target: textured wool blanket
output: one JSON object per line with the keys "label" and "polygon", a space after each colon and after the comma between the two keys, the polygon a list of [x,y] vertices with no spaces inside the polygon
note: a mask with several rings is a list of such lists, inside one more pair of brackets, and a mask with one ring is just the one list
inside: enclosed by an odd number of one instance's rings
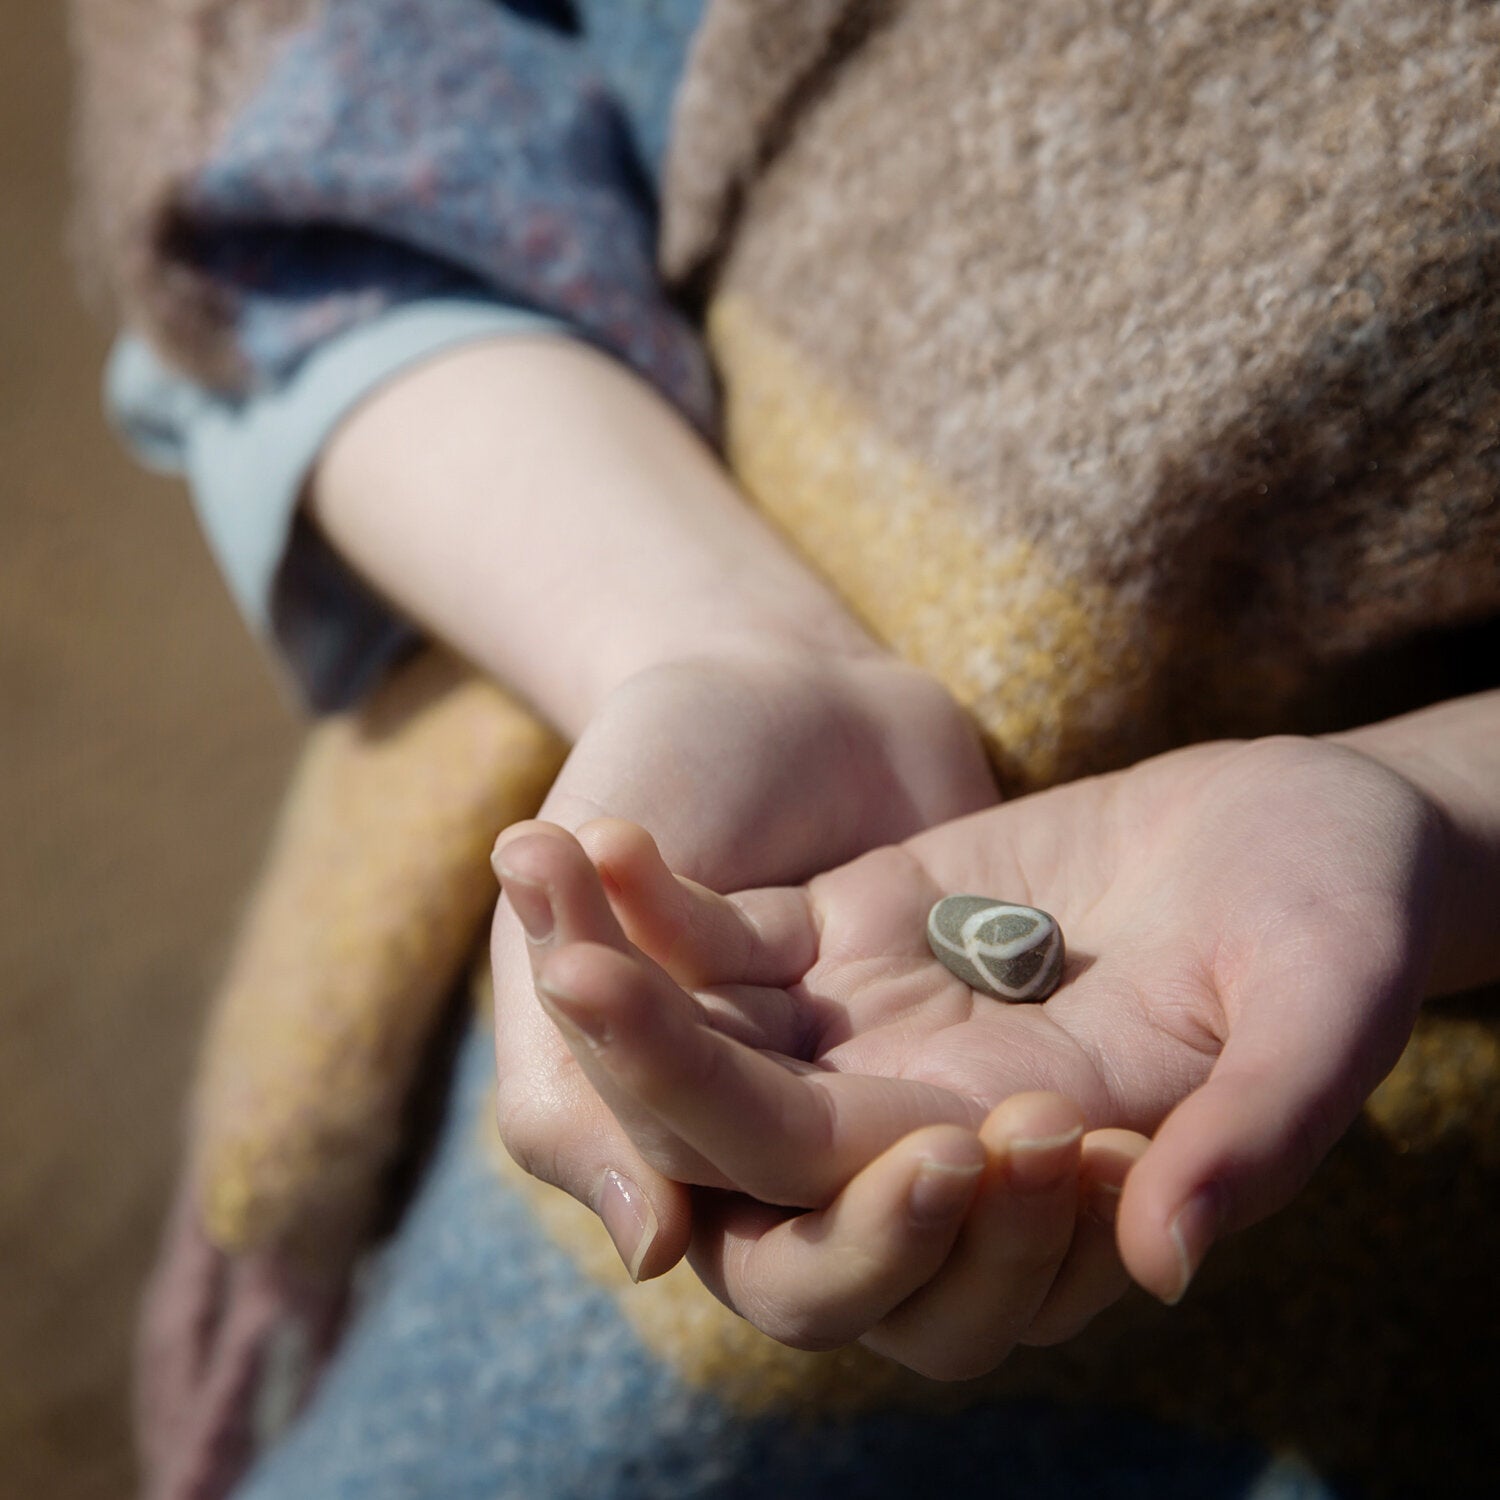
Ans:
{"label": "textured wool blanket", "polygon": [[[680,97],[662,246],[664,274],[703,310],[723,388],[727,456],[744,488],[891,647],[939,676],[977,719],[1007,793],[1042,787],[1207,736],[1334,728],[1497,679],[1490,623],[1500,599],[1500,8],[1471,1],[999,0],[714,0]],[[434,656],[413,665],[359,713],[317,731],[215,1015],[198,1098],[184,1211],[211,1252],[283,1286],[339,1287],[375,1220],[424,1044],[479,938],[493,893],[484,857],[499,827],[537,806],[564,747],[494,689]],[[1189,1304],[1167,1316],[1133,1303],[1069,1349],[1029,1354],[945,1403],[1030,1391],[1117,1402],[1294,1447],[1382,1489],[1421,1488],[1437,1448],[1458,1490],[1488,1465],[1487,1335],[1500,1321],[1492,1267],[1500,1242],[1500,1029],[1483,1005],[1427,1013],[1404,1060],[1298,1206],[1213,1256]],[[861,1352],[819,1357],[780,1349],[731,1319],[683,1272],[641,1290],[616,1284],[596,1225],[542,1188],[517,1183],[561,1248],[618,1292],[644,1340],[696,1378],[757,1409],[868,1410],[937,1400],[932,1389]],[[243,1337],[261,1351],[296,1298],[288,1292]],[[152,1358],[169,1359],[186,1319],[157,1313]],[[221,1415],[245,1410],[253,1382],[227,1387]],[[174,328],[213,315],[182,305]]]}

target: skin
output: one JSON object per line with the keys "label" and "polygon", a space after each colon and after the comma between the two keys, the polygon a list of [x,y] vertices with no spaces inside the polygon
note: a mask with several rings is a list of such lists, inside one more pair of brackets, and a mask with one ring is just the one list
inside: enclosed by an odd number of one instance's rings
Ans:
{"label": "skin", "polygon": [[[718,1191],[693,1240],[693,1263],[714,1291],[777,1337],[817,1347],[857,1337],[927,1373],[959,1378],[993,1367],[1018,1340],[1067,1337],[1124,1288],[1120,1266],[1166,1302],[1178,1300],[1216,1236],[1264,1218],[1294,1195],[1402,1051],[1425,993],[1495,977],[1500,962],[1484,911],[1500,887],[1500,695],[1487,695],[1348,737],[1200,746],[930,829],[795,887],[725,897],[672,874],[643,830],[611,820],[587,825],[577,842],[558,829],[526,824],[506,834],[497,861],[527,923],[537,987],[584,1074],[658,1172]],[[954,890],[997,893],[1055,911],[1076,954],[1063,987],[1045,1006],[1003,1006],[970,990],[928,955],[921,926],[933,900]],[[957,1165],[976,1136],[986,1160],[963,1227],[940,1258],[940,1237],[910,1227],[909,1150],[926,1149]],[[858,1279],[830,1303],[808,1242],[864,1248]],[[1103,1183],[1122,1187],[1115,1244],[1077,1209]],[[883,1235],[843,1236],[855,1204]],[[1103,1138],[1113,1154],[1102,1171],[1089,1148]]]}
{"label": "skin", "polygon": [[[965,722],[927,678],[881,660],[856,665],[748,656],[673,664],[632,680],[608,703],[580,739],[542,808],[542,817],[576,829],[605,811],[650,825],[675,865],[707,884],[727,888],[803,879],[830,861],[854,856],[882,838],[899,838],[942,818],[944,808],[969,811],[994,797],[987,773]],[[683,1256],[692,1230],[693,1206],[685,1188],[642,1155],[583,1073],[535,994],[524,940],[511,900],[500,903],[492,939],[496,984],[497,1105],[503,1141],[527,1171],[567,1189],[600,1212],[633,1274],[660,1275]],[[620,1207],[622,1180],[632,1213]]]}
{"label": "skin", "polygon": [[[706,1282],[777,1337],[818,1345],[858,1336],[933,1374],[974,1373],[1020,1338],[1064,1337],[1132,1276],[1167,1300],[1179,1295],[1213,1237],[1285,1202],[1397,1054],[1432,965],[1442,984],[1500,973],[1493,912],[1500,856],[1495,699],[1347,744],[1206,747],[980,815],[994,825],[952,821],[992,805],[995,793],[968,722],[937,684],[886,655],[742,500],[710,453],[658,397],[615,363],[567,340],[517,339],[450,352],[376,392],[334,435],[308,491],[308,516],[373,587],[526,700],[576,742],[542,815],[566,833],[608,816],[649,828],[668,867],[715,892],[806,885],[792,932],[819,936],[812,952],[772,943],[771,999],[733,1054],[744,1102],[777,1105],[778,1089],[839,1100],[805,1110],[822,1153],[797,1149],[798,1131],[758,1130],[738,1155],[734,1127],[671,1058],[690,1031],[731,1046],[735,1005],[704,1021],[687,948],[658,951],[680,976],[642,968],[582,849],[551,830],[505,845],[494,937],[499,1129],[518,1162],[598,1210],[634,1275],[658,1275],[689,1249]],[[919,952],[885,946],[933,893],[967,889],[1033,902],[1057,914],[1082,965],[1048,1005],[1026,1016],[979,1007]],[[558,914],[540,995],[518,916],[531,891]],[[591,1009],[619,1009],[603,1052],[581,1041]],[[654,907],[612,893],[643,949]],[[948,1204],[941,1229],[912,1219],[913,1199]],[[1116,1247],[1094,1225],[1120,1185]],[[989,1302],[975,1337],[962,1337],[981,1285]],[[953,1328],[945,1355],[920,1327]],[[577,875],[589,897],[554,889]]]}
{"label": "skin", "polygon": [[[936,682],[885,654],[822,583],[744,501],[710,451],[657,394],[615,362],[567,338],[512,338],[465,346],[408,369],[373,393],[332,434],[304,495],[304,515],[368,584],[573,739],[576,747],[546,804],[546,816],[570,827],[609,812],[650,826],[675,867],[723,888],[800,880],[872,847],[992,802],[995,790],[969,721]],[[655,1276],[682,1257],[692,1231],[693,1203],[685,1186],[654,1171],[578,1071],[567,1045],[538,1004],[518,927],[504,902],[495,921],[499,1129],[510,1152],[530,1170],[599,1211],[636,1275]],[[141,1416],[148,1449],[176,1455],[162,1483],[218,1456],[208,1445],[260,1349],[273,1281],[222,1277],[224,1254],[204,1242],[198,1214],[179,1215],[167,1253],[173,1271],[153,1305],[153,1324],[169,1337],[187,1283],[204,1332],[188,1360],[153,1366]],[[317,1327],[333,1324],[339,1286],[325,1287]]]}
{"label": "skin", "polygon": [[[935,681],[884,653],[819,580],[743,501],[711,454],[659,397],[614,362],[565,339],[515,339],[458,350],[407,373],[374,395],[334,435],[309,489],[308,512],[336,548],[372,585],[519,695],[576,741],[542,814],[569,829],[607,812],[649,826],[674,867],[719,889],[798,881],[867,850],[994,801],[993,783],[970,722]],[[503,901],[495,922],[497,1105],[502,1139],[520,1164],[600,1211],[634,1274],[655,1276],[681,1258],[691,1233],[692,1205],[683,1185],[654,1171],[584,1079],[535,995],[519,927]]]}

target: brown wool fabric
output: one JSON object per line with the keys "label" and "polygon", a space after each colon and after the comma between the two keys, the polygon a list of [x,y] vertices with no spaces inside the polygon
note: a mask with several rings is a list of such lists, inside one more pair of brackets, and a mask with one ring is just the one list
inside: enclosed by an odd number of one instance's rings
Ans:
{"label": "brown wool fabric", "polygon": [[215,386],[234,387],[243,374],[216,291],[180,252],[173,204],[176,192],[238,106],[251,96],[281,36],[315,7],[319,0],[71,0],[72,33],[78,68],[77,156],[80,191],[74,234],[85,277],[122,320],[146,335],[174,362]]}
{"label": "brown wool fabric", "polygon": [[[752,496],[901,651],[941,674],[984,729],[1002,777],[1015,790],[1127,762],[1165,746],[1220,733],[1312,728],[1390,711],[1449,692],[1458,644],[1488,639],[1481,681],[1498,678],[1494,638],[1474,635],[1500,615],[1500,7],[1476,0],[712,0],[680,95],[663,230],[664,264],[704,300],[724,383],[730,460]],[[943,1390],[944,1403],[1052,1391],[1122,1403],[1219,1429],[1251,1434],[1359,1478],[1381,1493],[1480,1493],[1495,1467],[1490,1421],[1494,1329],[1500,1327],[1500,1032],[1489,1004],[1433,1008],[1402,1063],[1295,1208],[1215,1251],[1185,1305],[1167,1315],[1137,1299],[1083,1340],[1058,1351],[1024,1351],[994,1381]],[[533,807],[561,750],[509,704],[471,696],[460,682],[375,708],[379,732],[334,728],[310,761],[210,1035],[194,1157],[222,1248],[339,1259],[338,1224],[366,1217],[437,998],[432,973],[453,973],[492,895],[479,862],[498,821]],[[277,25],[316,0],[77,0],[77,34],[86,65],[83,219],[94,257],[126,316],[179,362],[211,380],[231,379],[214,307],[171,254],[171,194],[182,170],[257,76]],[[314,806],[309,789],[332,779],[362,794]],[[442,915],[456,890],[472,931]]]}
{"label": "brown wool fabric", "polygon": [[[772,109],[774,6],[714,0],[680,98],[663,241],[666,267],[707,299],[733,463],[750,492],[889,640],[946,678],[984,728],[1002,776],[1016,789],[1096,771],[1190,739],[1361,722],[1451,692],[1450,659],[1467,651],[1472,687],[1500,682],[1493,623],[1500,600],[1500,7],[1447,0],[1309,4],[1130,0],[847,2],[823,33],[844,39],[805,63],[793,119]],[[1481,1493],[1498,1457],[1490,1432],[1500,1147],[1500,1033],[1493,996],[1432,1010],[1364,1117],[1292,1209],[1213,1252],[1186,1305],[1169,1314],[1127,1305],[1068,1348],[1026,1355],[983,1388],[1068,1391],[1287,1446],[1384,1494],[1423,1493],[1438,1462],[1449,1493]]]}
{"label": "brown wool fabric", "polygon": [[[669,266],[686,273],[717,252],[713,297],[747,303],[884,437],[959,496],[975,539],[1021,537],[1073,584],[1104,589],[1114,608],[1086,700],[1050,705],[1083,724],[1047,780],[1118,764],[1182,739],[1283,728],[1325,677],[1414,633],[1491,618],[1500,604],[1500,239],[1500,9],[1467,3],[1097,3],[846,3],[837,24],[864,37],[807,85],[794,120],[734,101],[771,97],[777,53],[752,33],[778,31],[777,9],[726,1],[712,7],[680,103],[665,234]],[[732,430],[738,372],[724,359]]]}
{"label": "brown wool fabric", "polygon": [[821,81],[846,48],[863,40],[869,5],[848,0],[767,0],[759,7],[708,5],[694,41],[693,58],[679,87],[676,114],[692,123],[674,134],[670,214],[663,226],[660,259],[668,275],[685,282],[702,268],[732,224],[746,191],[777,147],[793,131],[800,107],[815,98]]}

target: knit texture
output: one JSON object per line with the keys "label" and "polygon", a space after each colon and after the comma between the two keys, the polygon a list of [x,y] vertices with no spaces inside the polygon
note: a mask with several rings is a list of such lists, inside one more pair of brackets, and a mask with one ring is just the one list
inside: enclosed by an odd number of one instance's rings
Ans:
{"label": "knit texture", "polygon": [[[711,156],[701,143],[726,130],[718,100],[758,95],[760,72],[777,68],[775,9],[727,1],[710,9],[681,98],[664,239],[685,274],[718,254],[711,322],[734,463],[755,495],[886,637],[939,673],[976,712],[1012,788],[1064,780],[1198,737],[1271,731],[1328,718],[1326,683],[1406,637],[1493,617],[1500,599],[1500,238],[1500,12],[1470,3],[1277,3],[845,4],[841,24],[865,28],[803,96],[792,130],[747,108],[733,142]],[[729,234],[700,205],[737,201]]]}
{"label": "knit texture", "polygon": [[[722,0],[709,10],[681,96],[663,231],[670,268],[706,296],[730,459],[745,488],[885,640],[941,677],[976,716],[1006,788],[1018,792],[1106,769],[1193,739],[1358,723],[1444,694],[1454,659],[1477,667],[1468,688],[1500,681],[1493,632],[1500,592],[1500,11],[1471,3],[1001,3],[849,1],[822,24],[839,41],[806,58],[794,114],[760,107],[777,92],[776,7]],[[1433,1010],[1359,1125],[1293,1210],[1212,1255],[1186,1306],[1122,1335],[1116,1319],[1000,1382],[1029,1379],[1291,1446],[1380,1492],[1419,1493],[1440,1450],[1447,1487],[1477,1493],[1497,1458],[1485,1415],[1497,1298],[1486,1268],[1500,1244],[1493,1213],[1500,1156],[1500,1036],[1491,1006]]]}
{"label": "knit texture", "polygon": [[253,95],[287,34],[314,13],[318,0],[74,0],[70,12],[79,72],[78,140],[79,206],[75,229],[77,253],[88,284],[125,319],[151,337],[162,350],[215,385],[236,386],[247,377],[246,363],[229,336],[233,310],[225,290],[205,277],[185,254],[176,194],[201,161],[208,145]]}
{"label": "knit texture", "polygon": [[[1008,790],[1044,786],[1208,735],[1325,727],[1439,695],[1463,635],[1500,615],[1500,146],[1500,10],[1464,0],[1367,0],[1363,3],[887,0],[806,6],[714,0],[682,92],[666,200],[668,264],[707,304],[733,466],[748,492],[895,648],[937,673],[977,717]],[[996,1397],[1032,1393],[1153,1413],[1287,1448],[1378,1493],[1483,1493],[1497,1461],[1488,1412],[1500,1192],[1500,1041],[1490,1007],[1435,1007],[1359,1124],[1292,1210],[1214,1252],[1185,1305],[1169,1314],[1132,1300],[1073,1346],[1022,1357],[988,1381],[941,1393],[863,1353],[817,1356],[781,1349],[727,1316],[685,1272],[643,1292],[623,1285],[596,1221],[534,1184],[480,1195],[466,1154],[438,1173],[327,1407],[266,1466],[262,1494],[295,1494],[298,1473],[324,1474],[318,1493],[372,1493],[374,1459],[334,1438],[386,1420],[378,1372],[442,1320],[443,1299],[500,1282],[470,1222],[516,1215],[567,1257],[525,1261],[596,1299],[590,1358],[629,1323],[636,1396],[664,1369],[699,1402],[683,1418],[870,1420],[869,1433],[921,1417],[952,1442],[993,1430]],[[326,1256],[371,1200],[421,1029],[404,1008],[433,951],[459,956],[479,927],[477,884],[452,918],[444,885],[539,788],[558,749],[491,704],[484,731],[531,747],[515,762],[476,746],[470,715],[397,714],[341,745],[338,778],[309,775],[297,819],[312,831],[327,806],[337,838],[284,841],[210,1043],[197,1177],[212,1234],[239,1254],[285,1245]],[[576,1374],[496,1343],[457,1365],[465,1328],[444,1323],[424,1412],[462,1412],[473,1369],[547,1406]],[[740,1493],[698,1467],[653,1493]],[[381,754],[401,759],[401,775],[339,803]],[[458,1469],[467,1427],[436,1424],[438,1456]],[[468,1079],[469,1145],[494,1127]],[[258,1009],[277,988],[246,976],[292,976],[273,1024]],[[623,1386],[603,1385],[587,1415],[621,1411]],[[333,995],[346,1028],[335,1045],[321,1006]],[[452,793],[433,811],[426,767]],[[475,1458],[473,1493],[495,1478]]]}
{"label": "knit texture", "polygon": [[370,1222],[383,1170],[399,1149],[404,1105],[421,1051],[454,984],[462,977],[497,895],[487,857],[497,830],[534,812],[562,761],[563,744],[495,689],[441,653],[426,653],[397,674],[357,712],[332,719],[312,737],[291,790],[259,889],[238,940],[208,1037],[195,1114],[194,1171],[209,1237],[228,1252],[273,1246],[319,1264],[350,1256]]}
{"label": "knit texture", "polygon": [[280,379],[323,340],[400,302],[479,295],[548,313],[633,367],[703,428],[712,420],[712,387],[697,330],[665,295],[654,265],[656,159],[664,148],[669,89],[703,0],[581,0],[570,6],[504,0],[239,0],[232,6],[192,0],[81,0],[77,14],[83,64],[84,242],[127,316],[176,365],[205,383],[239,394]]}

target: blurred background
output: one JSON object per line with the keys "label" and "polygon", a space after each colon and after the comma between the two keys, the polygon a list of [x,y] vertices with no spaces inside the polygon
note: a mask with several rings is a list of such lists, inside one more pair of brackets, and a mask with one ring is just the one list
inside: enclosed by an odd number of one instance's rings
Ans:
{"label": "blurred background", "polygon": [[104,427],[97,390],[110,330],[82,307],[65,247],[69,204],[69,65],[64,8],[50,0],[7,0],[0,7],[0,926],[0,1500],[121,1500],[132,1492],[127,1372],[135,1300],[155,1244],[179,1150],[180,1118],[201,1015],[301,733],[215,578],[179,486],[140,473]]}

